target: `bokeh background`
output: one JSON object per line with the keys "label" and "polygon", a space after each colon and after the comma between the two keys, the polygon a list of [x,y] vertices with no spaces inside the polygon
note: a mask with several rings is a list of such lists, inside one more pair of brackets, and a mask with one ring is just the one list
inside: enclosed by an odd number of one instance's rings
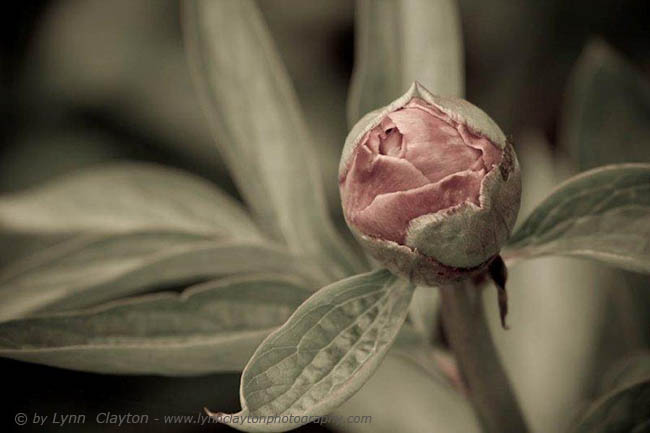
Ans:
{"label": "bokeh background", "polygon": [[[6,7],[2,15],[0,193],[19,191],[76,169],[115,160],[151,161],[183,169],[205,177],[237,197],[237,193],[217,151],[191,83],[182,44],[178,2],[167,0],[31,0]],[[650,27],[647,1],[459,0],[464,40],[468,99],[490,114],[516,145],[525,179],[521,218],[560,181],[581,170],[609,162],[650,161]],[[511,272],[509,332],[499,330],[495,300],[486,298],[496,341],[534,432],[560,431],[570,425],[578,412],[598,392],[600,379],[617,360],[648,349],[650,342],[650,290],[649,278],[575,260],[552,258],[527,263]],[[341,222],[336,179],[338,157],[346,132],[345,102],[354,58],[354,2],[347,0],[259,0],[259,5],[293,81],[321,156],[321,169],[333,215]],[[0,359],[3,380],[2,431],[32,431],[33,426],[18,427],[12,422],[15,412],[66,412],[95,414],[101,411],[164,414],[195,414],[205,405],[225,411],[238,410],[238,374],[186,378],[108,376],[68,371]],[[6,239],[0,246],[0,264],[20,258],[21,252]],[[393,388],[380,390],[395,400],[409,401],[409,387],[388,381]],[[166,431],[228,431],[226,426],[175,425]],[[371,412],[370,401],[352,400],[350,410]],[[593,144],[594,151],[588,153],[572,144],[579,138]],[[370,426],[356,426],[354,431],[384,431],[377,422]],[[406,422],[413,432],[422,420],[415,414]],[[147,431],[148,426],[127,425],[119,431]],[[87,425],[63,427],[63,431],[90,431]],[[304,426],[301,431],[326,431],[317,426]]]}

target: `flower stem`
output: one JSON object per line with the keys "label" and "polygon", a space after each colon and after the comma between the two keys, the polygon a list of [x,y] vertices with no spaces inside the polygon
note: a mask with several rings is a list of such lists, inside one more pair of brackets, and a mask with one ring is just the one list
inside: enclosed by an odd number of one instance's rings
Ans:
{"label": "flower stem", "polygon": [[443,324],[466,385],[468,393],[484,431],[488,433],[524,433],[528,431],[520,408],[499,358],[488,328],[481,299],[481,292],[470,279],[459,283],[440,288],[442,307]]}

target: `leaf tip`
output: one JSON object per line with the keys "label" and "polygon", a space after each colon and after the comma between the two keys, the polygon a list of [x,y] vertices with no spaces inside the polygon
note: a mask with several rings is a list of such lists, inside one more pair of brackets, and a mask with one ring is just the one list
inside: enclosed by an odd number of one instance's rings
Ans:
{"label": "leaf tip", "polygon": [[207,407],[203,407],[203,409],[207,416],[216,420],[219,422],[220,422],[221,418],[226,414],[223,412],[214,412],[210,411]]}

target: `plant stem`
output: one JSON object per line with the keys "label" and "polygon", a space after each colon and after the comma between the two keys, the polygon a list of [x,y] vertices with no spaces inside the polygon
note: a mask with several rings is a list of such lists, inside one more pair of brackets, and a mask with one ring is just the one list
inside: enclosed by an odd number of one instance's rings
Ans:
{"label": "plant stem", "polygon": [[476,411],[483,429],[487,433],[524,433],[528,431],[520,408],[492,341],[485,317],[480,291],[470,279],[462,282],[440,288],[442,307],[443,324],[449,341],[466,384],[469,396]]}

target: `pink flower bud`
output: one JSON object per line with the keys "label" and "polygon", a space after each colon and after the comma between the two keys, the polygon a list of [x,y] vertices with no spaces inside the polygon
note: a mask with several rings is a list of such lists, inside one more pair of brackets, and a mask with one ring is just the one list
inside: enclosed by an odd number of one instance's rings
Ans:
{"label": "pink flower bud", "polygon": [[521,190],[518,165],[514,151],[499,128],[486,114],[466,101],[436,97],[415,83],[407,93],[389,106],[369,114],[354,127],[346,141],[339,173],[339,181],[344,215],[353,232],[375,258],[394,271],[408,276],[421,283],[434,284],[466,276],[484,267],[497,253],[509,235],[517,215]]}

